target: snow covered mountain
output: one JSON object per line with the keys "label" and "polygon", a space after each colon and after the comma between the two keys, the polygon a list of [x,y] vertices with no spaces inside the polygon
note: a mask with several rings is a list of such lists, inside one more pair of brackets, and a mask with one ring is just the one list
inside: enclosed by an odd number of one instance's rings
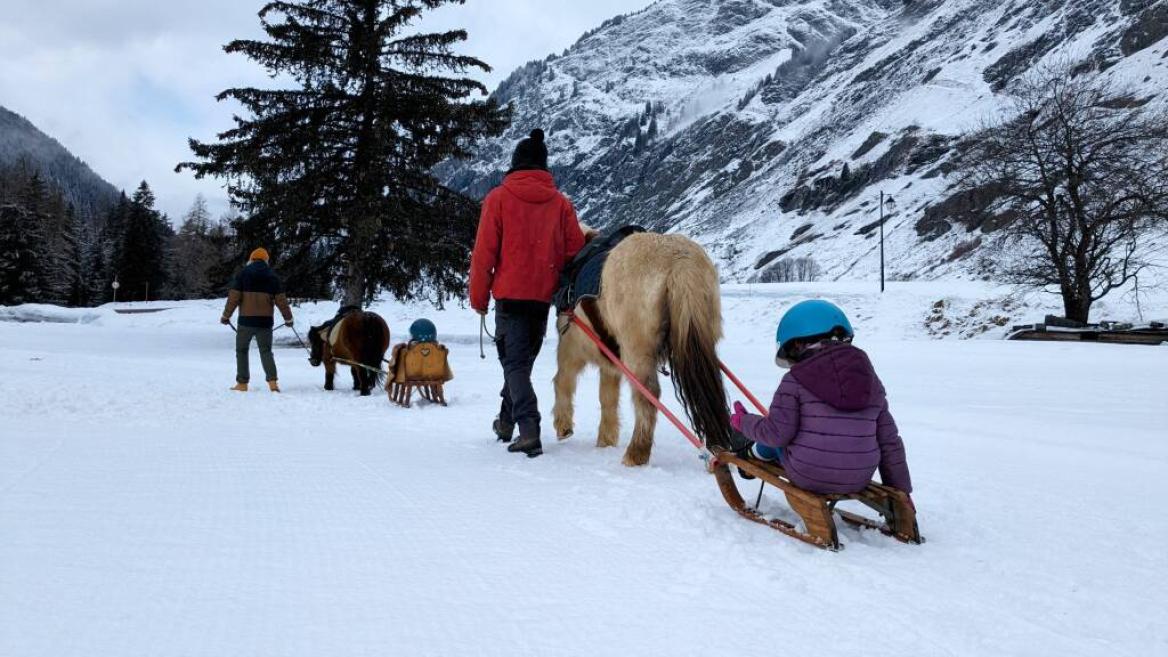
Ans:
{"label": "snow covered mountain", "polygon": [[95,218],[108,207],[117,201],[120,193],[114,186],[103,179],[56,140],[46,134],[25,118],[0,106],[0,167],[22,165],[36,170],[62,190],[67,200],[86,217]]}
{"label": "snow covered mountain", "polygon": [[514,143],[537,125],[548,131],[553,170],[587,223],[603,227],[629,223],[683,232],[701,240],[717,258],[728,281],[773,281],[785,260],[812,256],[827,279],[876,277],[880,191],[893,196],[897,203],[886,224],[889,275],[894,279],[978,277],[975,254],[993,223],[954,196],[946,165],[964,133],[999,115],[1005,106],[1010,83],[1038,66],[1058,64],[1134,86],[1138,92],[1135,104],[1168,100],[1161,91],[1168,81],[1168,0],[661,0],[641,12],[612,19],[561,54],[527,64],[501,84],[494,97],[515,104],[515,122],[506,134],[484,146],[473,161],[447,165],[442,173],[451,186],[479,197],[501,178]]}

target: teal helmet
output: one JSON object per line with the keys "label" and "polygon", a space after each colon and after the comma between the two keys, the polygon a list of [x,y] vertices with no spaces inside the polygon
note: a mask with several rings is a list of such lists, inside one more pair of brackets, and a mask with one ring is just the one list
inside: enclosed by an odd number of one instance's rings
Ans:
{"label": "teal helmet", "polygon": [[435,342],[437,339],[437,332],[435,324],[431,321],[423,318],[415,321],[409,329],[412,342]]}
{"label": "teal helmet", "polygon": [[838,306],[823,300],[808,300],[796,304],[785,313],[779,324],[776,337],[776,344],[780,357],[785,353],[785,349],[792,340],[825,336],[834,334],[849,339],[854,336],[854,331],[845,313]]}

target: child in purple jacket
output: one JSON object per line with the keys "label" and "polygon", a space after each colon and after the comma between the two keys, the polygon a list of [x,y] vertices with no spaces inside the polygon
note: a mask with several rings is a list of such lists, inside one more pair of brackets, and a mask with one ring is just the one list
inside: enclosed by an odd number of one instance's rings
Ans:
{"label": "child in purple jacket", "polygon": [[798,303],[783,316],[778,329],[776,363],[791,370],[783,377],[766,417],[748,414],[741,403],[736,403],[730,424],[754,444],[748,446],[750,457],[780,461],[793,484],[816,493],[853,493],[864,489],[878,468],[883,483],[911,494],[912,488],[904,447],[888,405],[883,387],[866,354],[851,344],[854,333],[844,312],[827,301],[814,300]]}

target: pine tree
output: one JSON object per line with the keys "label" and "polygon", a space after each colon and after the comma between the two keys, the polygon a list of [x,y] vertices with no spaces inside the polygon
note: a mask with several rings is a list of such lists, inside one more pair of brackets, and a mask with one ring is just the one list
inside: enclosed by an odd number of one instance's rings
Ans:
{"label": "pine tree", "polygon": [[83,269],[86,273],[86,305],[99,305],[112,299],[112,290],[110,286],[114,277],[111,271],[109,256],[110,249],[108,240],[103,231],[93,234],[85,246],[85,265]]}
{"label": "pine tree", "polygon": [[43,255],[39,247],[44,240],[43,227],[38,218],[25,208],[14,204],[0,206],[0,305],[13,305],[43,302],[45,298],[43,263]]}
{"label": "pine tree", "polygon": [[205,198],[199,195],[186,215],[174,241],[174,265],[172,271],[172,282],[174,297],[182,299],[200,299],[212,296],[214,287],[211,277],[211,271],[219,262],[219,254],[211,238],[212,223]]}
{"label": "pine tree", "polygon": [[430,169],[449,158],[467,157],[474,141],[501,133],[510,115],[492,100],[470,101],[471,94],[488,95],[482,84],[460,76],[472,69],[490,71],[483,61],[454,53],[454,46],[467,38],[464,30],[424,34],[413,26],[424,11],[463,0],[299,0],[267,3],[259,13],[268,41],[238,40],[226,45],[227,52],[243,54],[296,83],[296,89],[232,88],[218,96],[240,102],[248,112],[215,143],[189,142],[197,161],[179,164],[199,176],[226,177],[234,203],[249,216],[240,231],[240,238],[271,237],[264,244],[274,251],[291,287],[313,274],[314,263],[323,258],[329,274],[342,278],[345,303],[361,303],[385,288],[401,299],[433,291],[439,299],[460,292],[477,219],[477,206],[441,185]]}
{"label": "pine tree", "polygon": [[35,294],[30,293],[29,302],[49,303],[59,301],[60,286],[54,276],[59,266],[53,246],[55,235],[55,228],[50,209],[51,205],[49,187],[38,172],[33,172],[25,181],[17,202],[24,213],[23,222],[28,253],[33,258],[27,274],[35,278],[35,282],[30,288]]}
{"label": "pine tree", "polygon": [[117,265],[123,260],[122,252],[126,227],[130,211],[130,200],[123,191],[117,203],[108,210],[99,233],[98,244],[102,251],[102,258],[105,264],[104,271],[105,275],[102,284],[103,295],[99,298],[112,300],[112,292],[104,293],[110,290],[112,282],[118,279]]}
{"label": "pine tree", "polygon": [[152,295],[157,299],[167,282],[167,255],[170,230],[164,219],[154,207],[155,196],[144,180],[135,192],[129,204],[115,272],[119,279],[124,300],[142,300]]}
{"label": "pine tree", "polygon": [[86,304],[88,298],[86,282],[82,279],[86,275],[83,248],[85,227],[74,206],[70,203],[66,208],[64,221],[60,227],[53,264],[56,269],[54,285],[57,289],[57,297],[67,305],[76,307]]}

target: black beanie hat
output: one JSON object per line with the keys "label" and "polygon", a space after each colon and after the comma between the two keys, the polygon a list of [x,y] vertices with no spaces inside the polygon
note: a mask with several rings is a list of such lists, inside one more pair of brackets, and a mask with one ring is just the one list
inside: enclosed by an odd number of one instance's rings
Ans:
{"label": "black beanie hat", "polygon": [[514,152],[511,163],[511,171],[532,170],[548,170],[548,153],[546,145],[544,132],[537,128],[530,133],[529,137],[520,141]]}

